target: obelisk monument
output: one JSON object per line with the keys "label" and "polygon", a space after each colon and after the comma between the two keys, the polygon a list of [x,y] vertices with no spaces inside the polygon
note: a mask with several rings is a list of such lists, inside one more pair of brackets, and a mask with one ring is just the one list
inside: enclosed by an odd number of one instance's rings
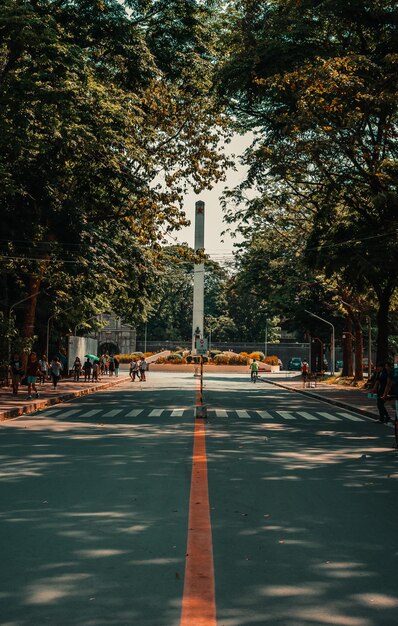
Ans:
{"label": "obelisk monument", "polygon": [[[195,340],[197,337],[202,338],[204,330],[204,271],[205,273],[204,263],[194,264],[194,280],[193,303],[192,343],[192,350],[195,351]],[[195,204],[195,241],[194,248],[196,253],[204,250],[204,229],[205,205],[203,201],[197,201]]]}

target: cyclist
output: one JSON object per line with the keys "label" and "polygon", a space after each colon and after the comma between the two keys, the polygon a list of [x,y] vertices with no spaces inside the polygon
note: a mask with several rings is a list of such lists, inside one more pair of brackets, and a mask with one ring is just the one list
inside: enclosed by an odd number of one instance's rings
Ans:
{"label": "cyclist", "polygon": [[250,365],[251,376],[251,380],[255,382],[258,377],[259,365],[255,358]]}

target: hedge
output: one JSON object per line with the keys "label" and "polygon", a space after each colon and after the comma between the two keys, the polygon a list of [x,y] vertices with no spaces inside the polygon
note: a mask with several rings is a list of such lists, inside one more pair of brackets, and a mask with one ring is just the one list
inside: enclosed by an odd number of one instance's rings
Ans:
{"label": "hedge", "polygon": [[133,352],[135,353],[127,354],[119,354],[114,356],[119,360],[119,363],[129,363],[133,360],[136,361],[140,360],[144,358],[144,354],[141,352]]}
{"label": "hedge", "polygon": [[278,357],[274,355],[269,355],[271,356],[266,356],[263,360],[263,362],[268,364],[272,366],[277,366],[278,364]]}

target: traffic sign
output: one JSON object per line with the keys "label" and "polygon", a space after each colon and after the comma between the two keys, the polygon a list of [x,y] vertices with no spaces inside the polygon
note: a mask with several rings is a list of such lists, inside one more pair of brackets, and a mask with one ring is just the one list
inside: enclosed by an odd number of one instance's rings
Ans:
{"label": "traffic sign", "polygon": [[208,349],[208,339],[206,338],[199,338],[201,339],[196,339],[195,346],[196,350],[196,354],[200,356],[204,356],[207,355]]}

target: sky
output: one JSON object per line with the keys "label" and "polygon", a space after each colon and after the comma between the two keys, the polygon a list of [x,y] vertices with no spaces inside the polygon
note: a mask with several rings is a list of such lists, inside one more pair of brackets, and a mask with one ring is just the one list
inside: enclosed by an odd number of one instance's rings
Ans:
{"label": "sky", "polygon": [[220,262],[232,260],[233,256],[233,246],[237,239],[233,239],[227,234],[220,236],[227,226],[223,221],[223,213],[220,201],[220,197],[226,187],[232,187],[240,183],[245,175],[245,169],[239,163],[239,157],[250,144],[252,137],[246,136],[234,136],[231,143],[226,146],[227,155],[236,154],[236,171],[229,170],[226,175],[226,180],[218,183],[210,190],[205,190],[199,196],[192,192],[186,195],[184,205],[187,218],[191,220],[191,225],[173,233],[173,237],[179,242],[186,242],[189,246],[194,246],[194,211],[195,203],[199,200],[205,201],[205,251],[212,258]]}

